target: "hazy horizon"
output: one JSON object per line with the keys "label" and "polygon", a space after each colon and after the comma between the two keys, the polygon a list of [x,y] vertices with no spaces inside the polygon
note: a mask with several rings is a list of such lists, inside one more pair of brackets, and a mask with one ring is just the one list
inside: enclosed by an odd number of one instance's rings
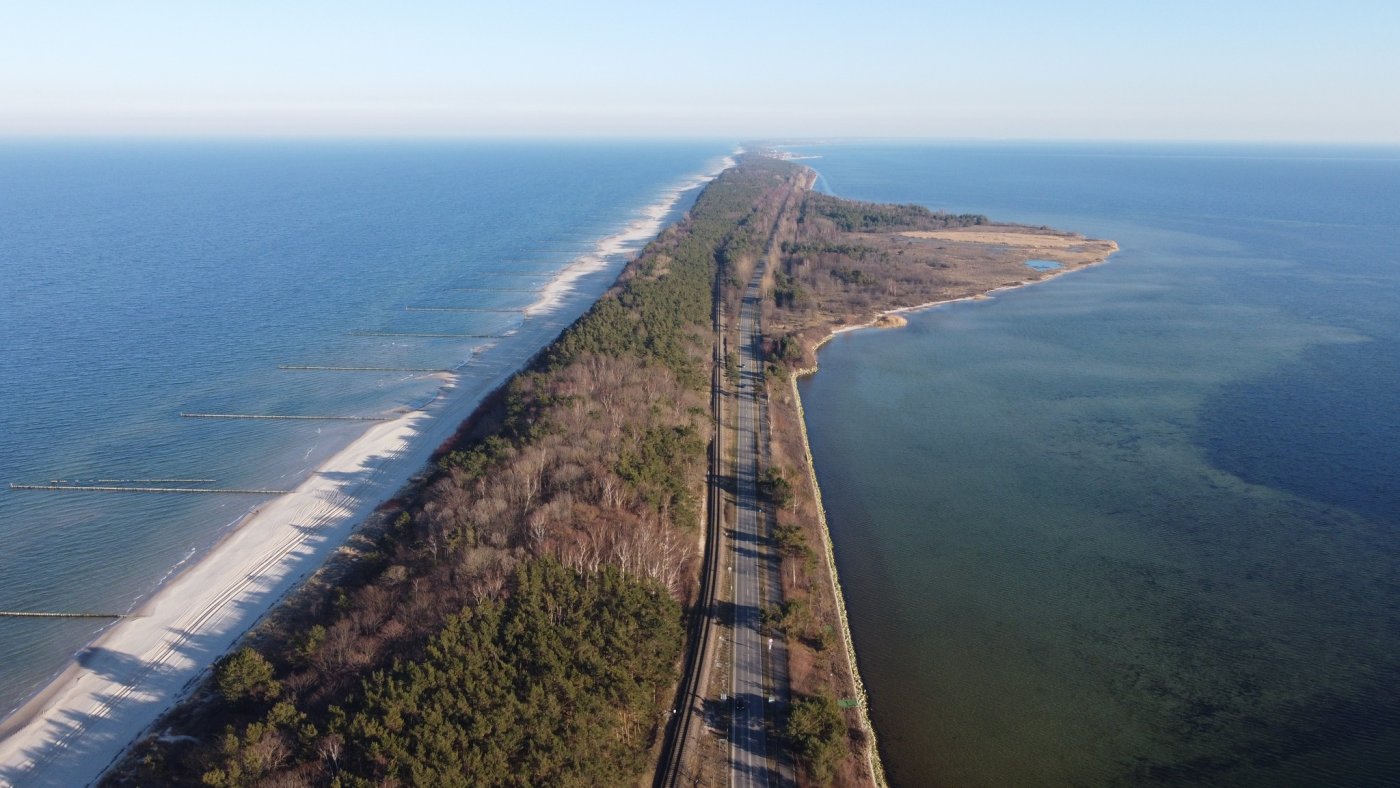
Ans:
{"label": "hazy horizon", "polygon": [[1159,146],[1167,156],[1170,149],[1180,150],[1183,155],[1230,155],[1230,149],[1294,151],[1299,153],[1356,151],[1383,155],[1400,154],[1400,141],[1341,140],[1105,138],[1052,138],[893,136],[760,137],[740,135],[682,136],[623,134],[610,135],[488,134],[433,135],[427,134],[237,133],[211,131],[207,133],[173,132],[118,133],[97,131],[42,134],[11,134],[0,132],[0,144],[138,143],[260,143],[383,144],[431,145],[476,144],[526,145],[550,143],[588,145],[717,143],[751,149],[755,146],[772,146],[778,149],[797,149],[818,146],[913,146],[985,148],[1028,146],[1050,149],[1097,148],[1102,155],[1120,147],[1126,151]]}
{"label": "hazy horizon", "polygon": [[535,1],[481,8],[431,1],[405,9],[380,3],[246,3],[232,8],[153,1],[120,5],[63,0],[0,9],[0,137],[97,136],[433,138],[837,138],[925,140],[1236,142],[1400,144],[1399,51],[1390,42],[1400,9],[1370,0],[1338,5],[1188,2],[1158,9],[1079,1],[1048,8],[1022,1],[975,8],[937,8],[901,0],[848,9],[783,2],[755,8],[727,0],[692,9],[611,1],[582,7]]}

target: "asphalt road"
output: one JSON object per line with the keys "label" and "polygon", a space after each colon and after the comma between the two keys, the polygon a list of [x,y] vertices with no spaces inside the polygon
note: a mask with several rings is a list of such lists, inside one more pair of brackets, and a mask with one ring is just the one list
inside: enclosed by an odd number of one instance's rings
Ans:
{"label": "asphalt road", "polygon": [[[727,776],[729,784],[740,786],[795,786],[795,764],[779,743],[769,743],[769,734],[785,714],[789,704],[786,645],[782,638],[766,638],[760,630],[761,608],[781,602],[780,560],[770,541],[768,523],[758,495],[757,481],[766,463],[766,404],[763,394],[760,315],[763,267],[761,263],[746,291],[740,308],[738,348],[740,377],[734,397],[736,408],[735,518],[724,538],[722,486],[725,429],[723,412],[729,410],[719,381],[727,346],[716,346],[712,406],[716,427],[711,465],[710,519],[699,606],[683,678],[678,691],[677,713],[673,715],[655,782],[659,788],[701,784],[700,772],[685,753],[692,737],[692,723],[708,716],[703,698],[711,666],[723,668],[723,648],[711,651],[716,639],[723,646],[723,624],[730,624],[729,685],[727,708],[730,718]],[[715,599],[726,573],[733,582],[729,616]],[[776,245],[780,225],[776,223],[767,243],[771,254]],[[725,333],[718,311],[715,320],[719,336]],[[787,212],[790,194],[778,216]]]}
{"label": "asphalt road", "polygon": [[766,786],[787,783],[770,759],[767,729],[770,716],[786,698],[785,688],[780,697],[768,666],[787,665],[782,645],[771,641],[760,632],[760,611],[763,605],[774,604],[778,596],[776,565],[768,544],[766,521],[760,508],[757,486],[761,459],[760,446],[762,407],[760,396],[762,380],[759,316],[761,293],[757,275],[746,290],[740,317],[740,378],[737,414],[736,519],[731,540],[734,614],[731,691],[730,782],[736,786]]}

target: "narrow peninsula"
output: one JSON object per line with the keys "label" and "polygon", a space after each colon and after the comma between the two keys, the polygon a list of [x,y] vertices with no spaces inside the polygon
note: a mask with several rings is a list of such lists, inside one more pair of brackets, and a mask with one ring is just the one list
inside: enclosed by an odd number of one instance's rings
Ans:
{"label": "narrow peninsula", "polygon": [[653,240],[591,309],[477,409],[414,482],[364,523],[342,553],[277,607],[106,774],[106,785],[727,785],[733,774],[766,775],[773,784],[883,784],[792,380],[814,368],[816,349],[835,330],[900,323],[896,312],[1028,283],[1101,261],[1117,248],[1108,241],[919,208],[851,202],[812,192],[813,171],[773,156],[748,155],[709,184],[685,217]]}

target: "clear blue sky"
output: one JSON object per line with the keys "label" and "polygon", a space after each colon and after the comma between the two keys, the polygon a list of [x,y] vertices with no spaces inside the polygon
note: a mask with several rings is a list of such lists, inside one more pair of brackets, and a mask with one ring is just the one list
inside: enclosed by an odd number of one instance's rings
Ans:
{"label": "clear blue sky", "polygon": [[1395,0],[1158,2],[1150,0],[1026,2],[730,2],[537,2],[533,0],[368,2],[349,0],[207,2],[203,0],[0,0],[0,134],[183,134],[485,136],[890,136],[947,138],[1025,138],[1343,141],[1400,143],[1400,3]]}

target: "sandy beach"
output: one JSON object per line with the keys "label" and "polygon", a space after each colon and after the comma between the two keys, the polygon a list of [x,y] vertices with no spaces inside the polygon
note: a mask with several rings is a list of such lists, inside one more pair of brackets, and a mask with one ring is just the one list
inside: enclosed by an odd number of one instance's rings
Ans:
{"label": "sandy beach", "polygon": [[[0,725],[0,784],[70,786],[90,784],[167,709],[197,682],[205,670],[285,595],[326,560],[378,504],[389,498],[426,464],[435,448],[451,436],[487,393],[503,384],[516,370],[465,382],[453,375],[430,404],[389,421],[377,422],[288,493],[258,506],[204,556],[164,585],[133,617],[121,619],[88,646],[51,684]],[[621,264],[659,231],[684,194],[708,181],[735,162],[729,156],[713,171],[688,178],[669,189],[622,230],[599,241],[591,252],[577,258],[545,285],[525,313],[527,318],[552,312],[565,305],[582,277]]]}

